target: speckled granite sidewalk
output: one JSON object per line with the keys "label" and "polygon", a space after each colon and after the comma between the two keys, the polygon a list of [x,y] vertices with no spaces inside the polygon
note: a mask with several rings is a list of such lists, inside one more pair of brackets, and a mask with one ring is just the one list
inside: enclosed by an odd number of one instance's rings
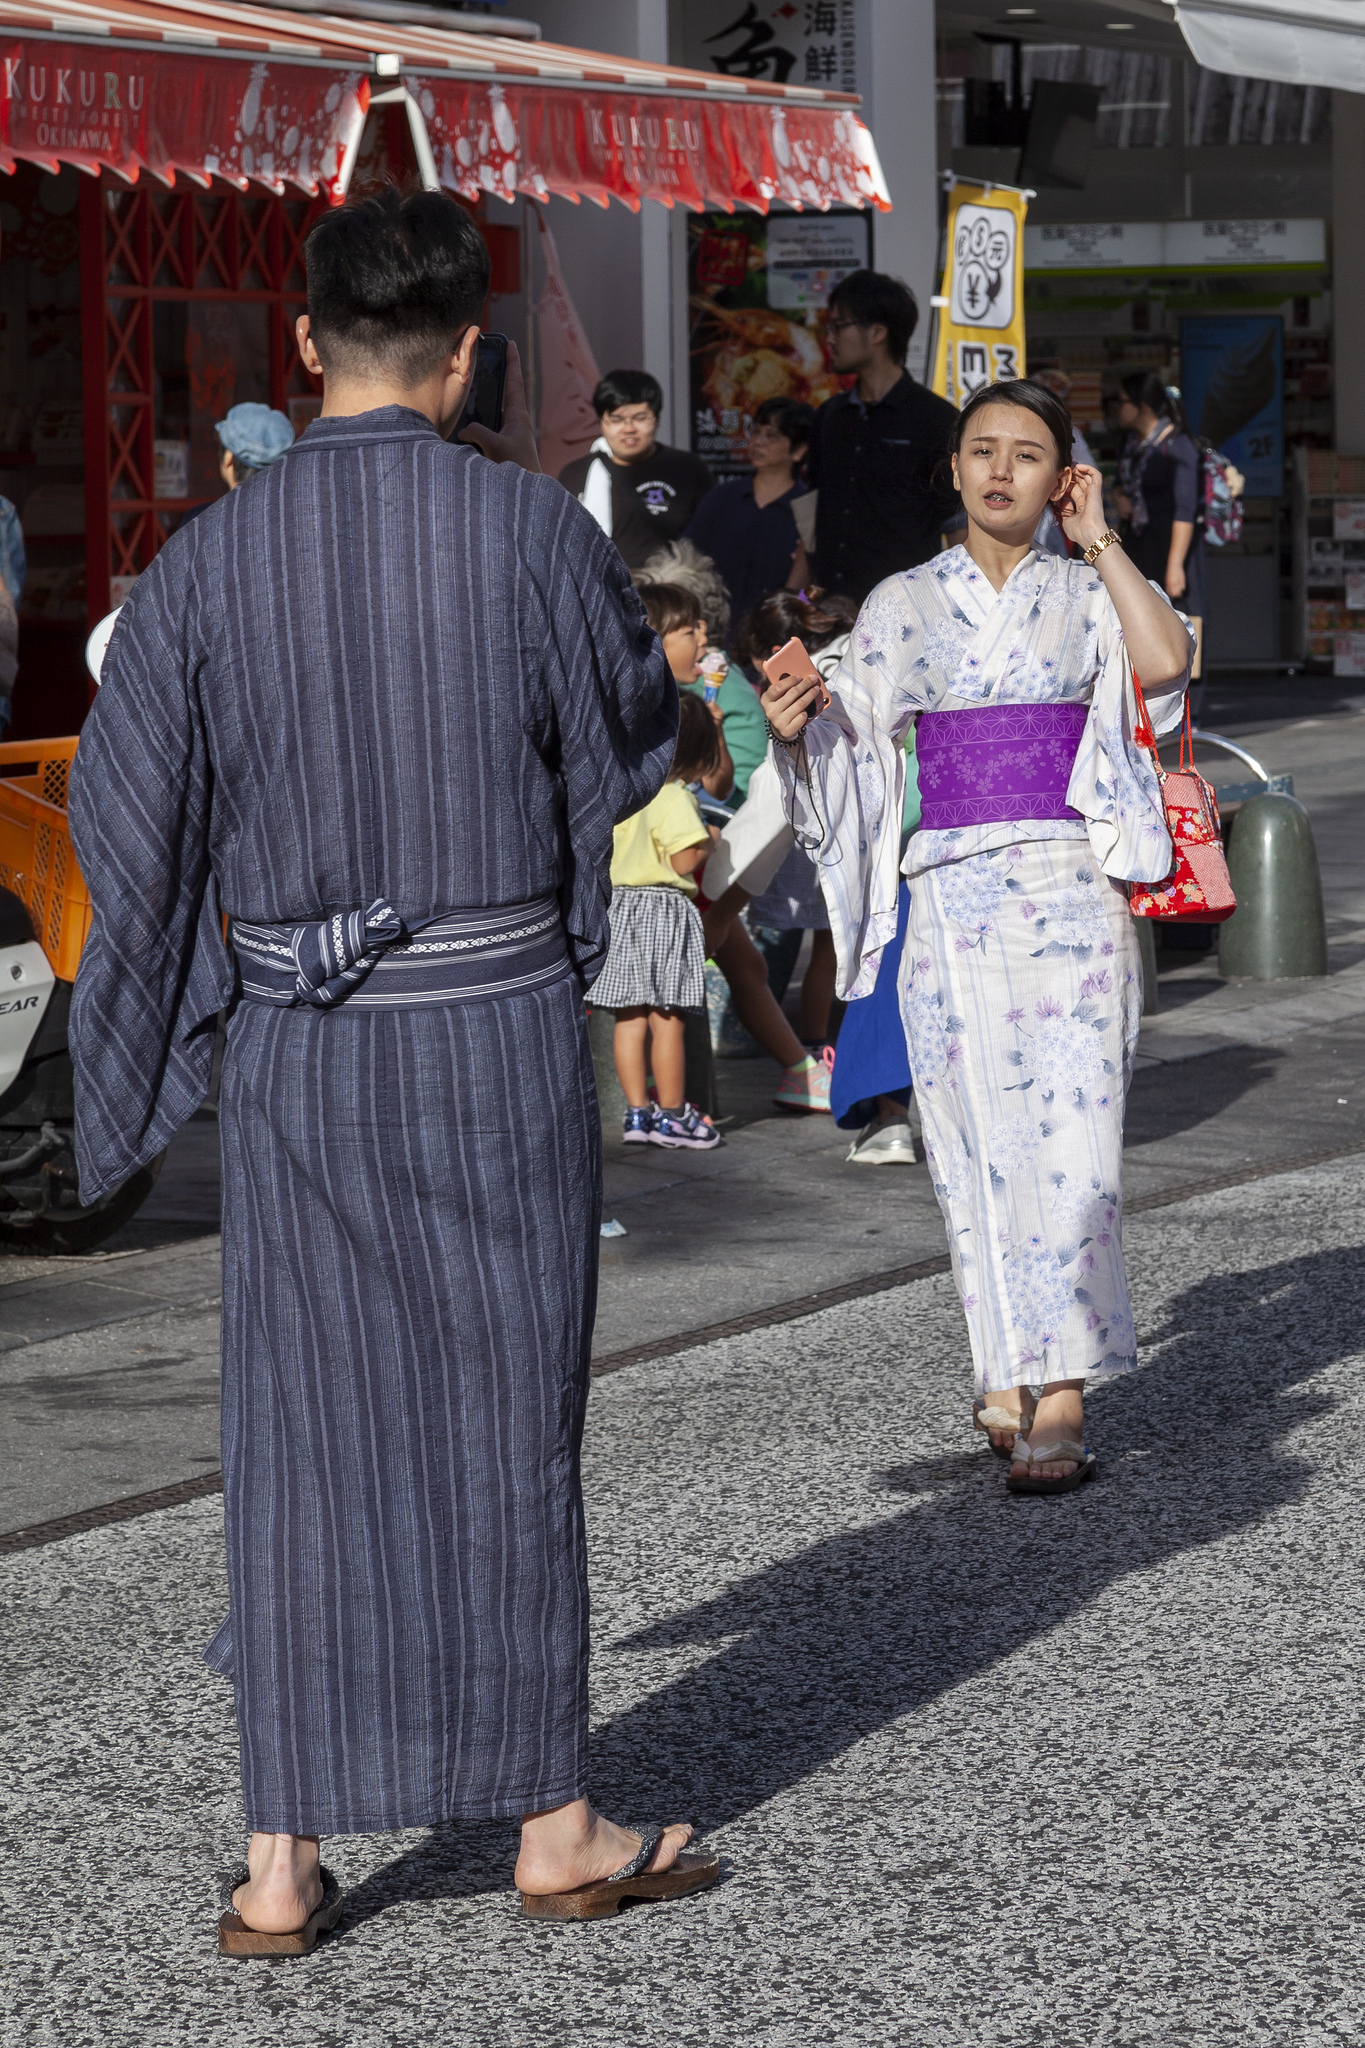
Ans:
{"label": "speckled granite sidewalk", "polygon": [[3,1757],[14,1846],[7,1860],[2,2041],[54,2048],[344,2048],[432,2042],[443,2048],[595,2048],[635,2043],[1043,2048],[1345,2043],[1359,2038],[1360,1929],[1365,1918],[1359,1742],[1365,1184],[1347,1160],[1134,1217],[1127,1230],[1145,1364],[1095,1393],[1088,1430],[1103,1459],[1100,1483],[1063,1502],[1011,1502],[998,1465],[969,1433],[964,1332],[946,1277],[620,1373],[595,1385],[587,1443],[594,1572],[596,1795],[623,1816],[694,1816],[724,1854],[726,1880],[714,1894],[583,1928],[521,1924],[510,1887],[515,1833],[504,1824],[328,1842],[324,1853],[351,1889],[342,1928],[300,1964],[228,1964],[213,1952],[216,1877],[242,1849],[228,1695],[195,1661],[221,1611],[220,1502],[204,1500],[4,1560]]}

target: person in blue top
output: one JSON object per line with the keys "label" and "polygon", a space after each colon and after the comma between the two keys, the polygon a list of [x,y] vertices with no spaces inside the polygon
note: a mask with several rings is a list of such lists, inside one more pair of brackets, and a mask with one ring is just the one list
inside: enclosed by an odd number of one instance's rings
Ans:
{"label": "person in blue top", "polygon": [[263,404],[244,402],[231,407],[223,420],[215,423],[215,430],[223,451],[219,471],[230,490],[276,461],[292,447],[295,439],[294,428],[286,415]]}
{"label": "person in blue top", "polygon": [[756,409],[746,451],[752,472],[749,477],[726,479],[703,498],[686,530],[686,537],[715,562],[730,592],[732,639],[744,617],[763,599],[784,588],[798,589],[805,580],[805,559],[791,505],[808,488],[798,475],[809,447],[815,419],[814,408],[797,401],[774,397]]}

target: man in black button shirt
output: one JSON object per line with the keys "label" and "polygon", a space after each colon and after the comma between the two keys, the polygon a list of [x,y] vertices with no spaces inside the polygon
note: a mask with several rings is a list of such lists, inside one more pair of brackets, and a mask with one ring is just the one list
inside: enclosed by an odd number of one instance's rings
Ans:
{"label": "man in black button shirt", "polygon": [[655,377],[641,370],[613,370],[600,381],[593,400],[602,431],[589,454],[565,466],[558,481],[581,501],[614,543],[630,568],[637,569],[660,547],[681,536],[714,480],[697,456],[655,440],[664,398]]}
{"label": "man in black button shirt", "polygon": [[819,410],[807,468],[808,481],[817,492],[815,577],[821,586],[861,601],[884,577],[924,562],[938,552],[944,525],[961,517],[946,451],[956,409],[914,381],[903,366],[917,318],[917,304],[906,286],[884,274],[862,269],[846,276],[831,294],[827,333],[834,371],[857,374],[857,387],[828,400]]}

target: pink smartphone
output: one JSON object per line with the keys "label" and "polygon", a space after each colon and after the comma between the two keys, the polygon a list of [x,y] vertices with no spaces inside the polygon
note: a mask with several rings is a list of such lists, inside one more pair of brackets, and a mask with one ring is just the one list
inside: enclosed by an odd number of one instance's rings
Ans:
{"label": "pink smartphone", "polygon": [[820,715],[830,704],[831,697],[806,648],[799,638],[793,637],[773,655],[759,665],[769,682],[776,686],[796,678],[816,685],[816,694],[806,706],[807,715],[812,718]]}

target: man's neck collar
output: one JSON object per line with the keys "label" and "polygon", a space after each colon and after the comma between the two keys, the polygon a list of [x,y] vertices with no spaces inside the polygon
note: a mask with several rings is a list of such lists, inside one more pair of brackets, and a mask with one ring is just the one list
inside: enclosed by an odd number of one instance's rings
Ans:
{"label": "man's neck collar", "polygon": [[[894,390],[909,375],[903,365],[888,361],[884,364],[875,364],[867,373],[860,373],[855,390],[858,397],[865,406],[877,404]],[[864,375],[869,379],[870,389],[864,389]]]}

